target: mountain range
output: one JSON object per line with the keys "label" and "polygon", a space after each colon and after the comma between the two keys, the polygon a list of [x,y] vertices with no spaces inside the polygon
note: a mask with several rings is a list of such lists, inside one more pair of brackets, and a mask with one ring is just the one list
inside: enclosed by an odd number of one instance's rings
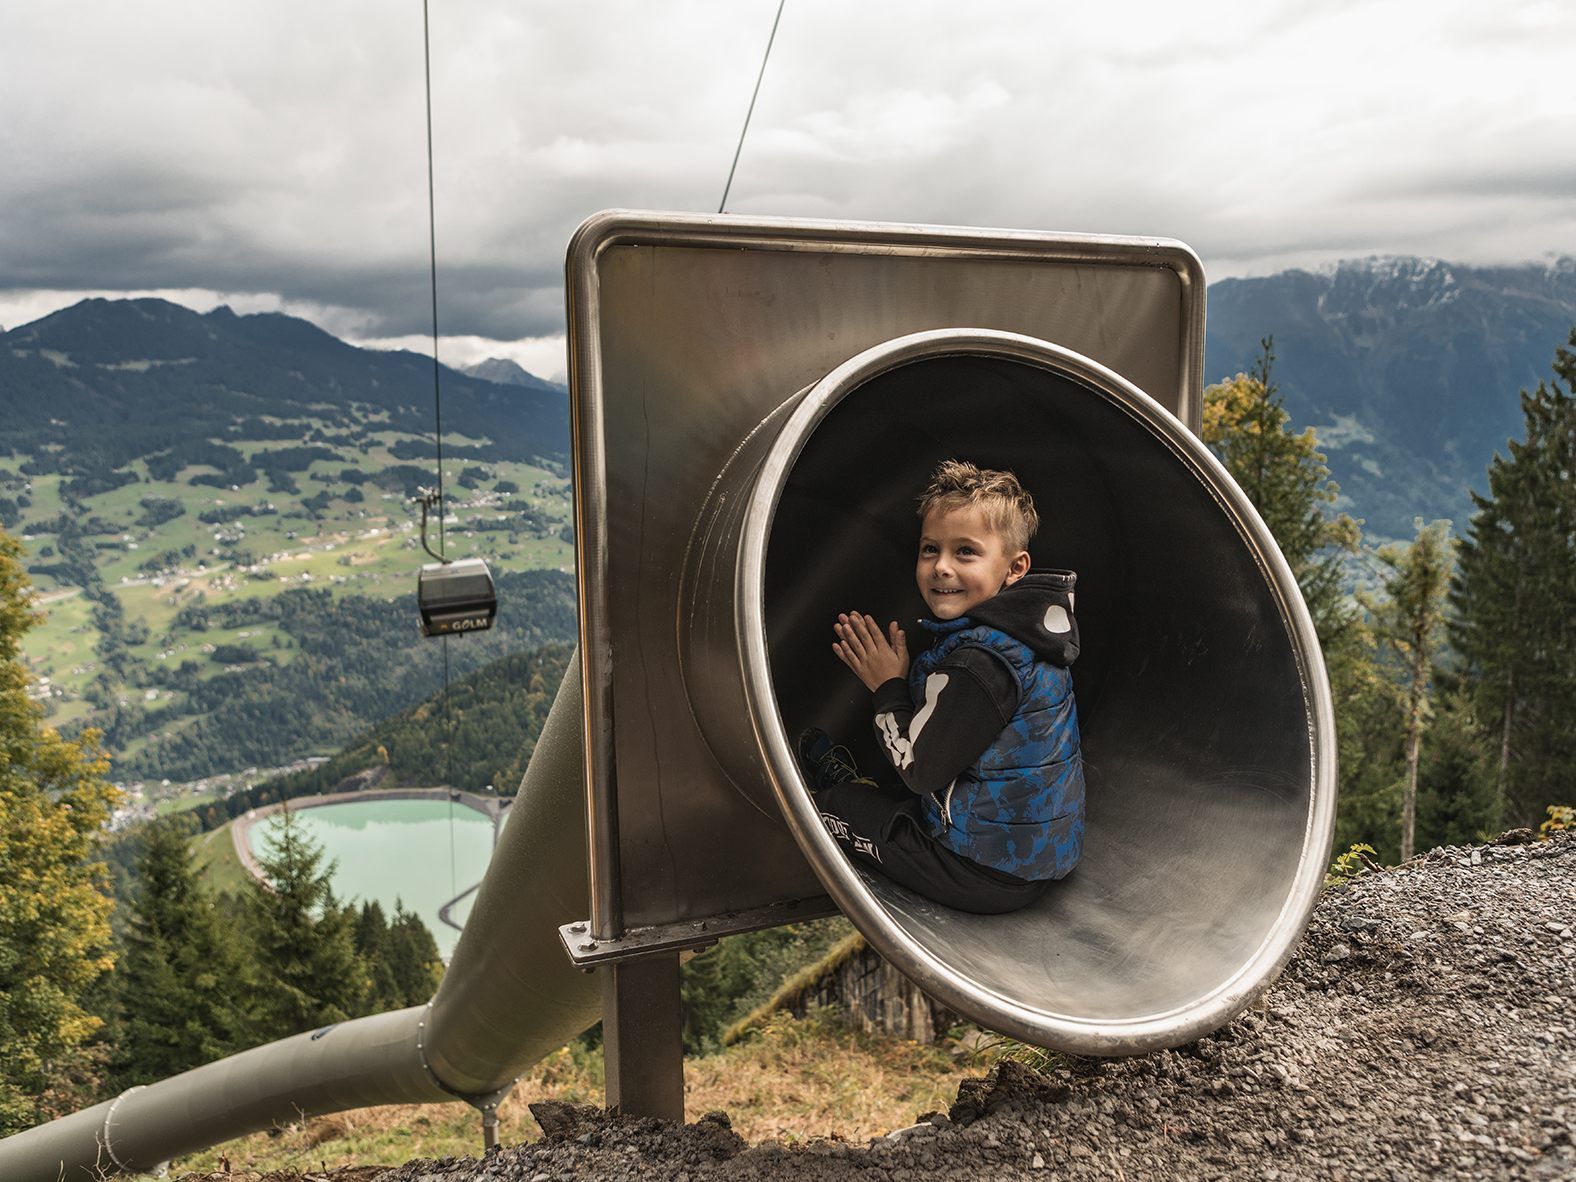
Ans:
{"label": "mountain range", "polygon": [[1517,392],[1549,377],[1556,348],[1566,343],[1576,321],[1576,258],[1545,265],[1470,267],[1430,259],[1391,257],[1345,262],[1316,271],[1292,270],[1262,278],[1226,279],[1209,286],[1206,376],[1214,381],[1251,368],[1264,337],[1273,336],[1275,359],[1273,373],[1295,425],[1313,426],[1342,494],[1342,507],[1365,521],[1371,538],[1411,538],[1414,518],[1449,518],[1463,528],[1470,512],[1469,488],[1485,492],[1487,464],[1523,431]]}
{"label": "mountain range", "polygon": [[[462,372],[472,377],[499,384],[537,388],[543,385],[543,380],[530,373],[516,362],[507,359],[491,358],[478,363],[458,367]],[[548,383],[562,390],[567,388],[555,383]]]}
{"label": "mountain range", "polygon": [[[304,320],[277,313],[238,315],[225,306],[203,315],[161,299],[106,300],[95,297],[0,335],[0,412],[6,451],[31,454],[34,470],[102,478],[136,460],[161,453],[198,458],[207,444],[235,437],[293,439],[282,423],[309,418],[326,427],[371,418],[419,436],[433,434],[434,371],[431,359],[411,352],[370,350],[352,346]],[[525,374],[507,386],[445,368],[442,384],[444,407],[454,425],[490,439],[500,458],[565,460],[568,443],[568,411],[563,389]]]}
{"label": "mountain range", "polygon": [[[1576,323],[1576,259],[1543,265],[1468,267],[1431,259],[1388,257],[1216,282],[1209,287],[1205,376],[1216,381],[1253,366],[1263,338],[1273,337],[1275,377],[1295,426],[1314,426],[1347,509],[1377,538],[1409,537],[1415,517],[1467,520],[1470,488],[1484,489],[1488,462],[1522,428],[1516,391],[1536,385]],[[281,440],[304,414],[331,426],[338,409],[419,434],[432,431],[433,363],[419,354],[357,349],[305,321],[280,314],[238,315],[223,307],[202,315],[157,299],[91,299],[0,335],[0,411],[6,450],[30,456],[32,469],[98,479],[150,453],[198,456],[205,443],[236,435],[238,422],[251,424],[251,438],[268,423]],[[491,441],[476,458],[532,457],[562,463],[568,451],[568,411],[564,387],[534,377],[512,361],[496,359],[443,374],[444,408],[450,427]]]}

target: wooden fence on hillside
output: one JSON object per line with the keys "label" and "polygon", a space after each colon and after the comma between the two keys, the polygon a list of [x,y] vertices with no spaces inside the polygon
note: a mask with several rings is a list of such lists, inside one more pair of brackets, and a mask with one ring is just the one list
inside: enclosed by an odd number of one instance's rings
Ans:
{"label": "wooden fence on hillside", "polygon": [[926,1043],[938,1041],[963,1021],[961,1016],[928,996],[871,949],[857,933],[843,941],[819,962],[789,979],[767,1002],[728,1030],[724,1040],[730,1042],[773,1012],[786,1011],[800,1018],[816,1008],[834,1010],[865,1030],[877,1030],[893,1036]]}

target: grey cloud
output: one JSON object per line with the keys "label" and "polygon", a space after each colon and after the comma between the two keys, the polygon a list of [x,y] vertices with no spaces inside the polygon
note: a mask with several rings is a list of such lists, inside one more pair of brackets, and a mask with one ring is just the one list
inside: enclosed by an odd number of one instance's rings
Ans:
{"label": "grey cloud", "polygon": [[[1501,93],[1507,67],[1532,77],[1572,19],[1529,2],[1495,10],[1497,75],[1470,69],[1483,15],[1445,2],[1426,39],[1399,33],[1395,5],[1222,2],[1184,11],[1157,4],[1112,12],[1007,2],[984,10],[915,2],[833,7],[806,2],[788,6],[729,205],[736,212],[1176,236],[1192,243],[1216,275],[1263,266],[1267,260],[1402,251],[1481,259],[1565,249],[1576,214],[1576,174],[1542,137],[1491,135],[1496,120],[1519,120],[1517,95]],[[83,0],[70,28],[43,5],[23,12],[0,49],[0,101],[17,115],[0,127],[0,153],[28,165],[0,178],[0,288],[196,288],[262,293],[321,308],[332,329],[372,339],[428,332],[425,152],[419,22],[398,23],[381,4],[172,3],[149,8]],[[579,221],[601,207],[715,210],[775,4],[674,1],[661,4],[437,6],[432,12],[440,303],[443,332],[509,340],[561,331],[563,250]],[[1426,41],[1429,70],[1459,62],[1456,90],[1440,95],[1435,75],[1406,73]],[[1576,124],[1567,87],[1546,100],[1540,127]],[[1466,134],[1497,146],[1467,163],[1447,155]],[[1393,77],[1367,68],[1390,53]]]}
{"label": "grey cloud", "polygon": [[1509,168],[1491,169],[1453,162],[1431,169],[1392,179],[1373,190],[1375,197],[1402,200],[1418,199],[1436,201],[1457,197],[1479,199],[1508,198],[1515,199],[1538,198],[1576,205],[1576,165],[1565,159],[1551,159],[1544,162],[1517,164]]}

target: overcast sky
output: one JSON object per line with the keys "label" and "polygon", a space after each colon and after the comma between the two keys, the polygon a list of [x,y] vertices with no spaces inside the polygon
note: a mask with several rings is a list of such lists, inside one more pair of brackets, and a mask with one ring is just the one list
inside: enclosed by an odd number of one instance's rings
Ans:
{"label": "overcast sky", "polygon": [[[1576,3],[1564,0],[1196,0],[1194,4],[788,0],[728,206],[729,212],[1180,237],[1201,254],[1210,279],[1374,254],[1424,254],[1462,262],[1526,261],[1576,254]],[[285,309],[359,342],[422,347],[430,322],[421,0],[59,0],[0,0],[0,324],[10,328],[90,294],[162,294],[198,308]],[[544,377],[563,377],[562,266],[565,243],[584,216],[609,206],[715,212],[778,1],[431,0],[440,317],[445,361],[509,355]]]}

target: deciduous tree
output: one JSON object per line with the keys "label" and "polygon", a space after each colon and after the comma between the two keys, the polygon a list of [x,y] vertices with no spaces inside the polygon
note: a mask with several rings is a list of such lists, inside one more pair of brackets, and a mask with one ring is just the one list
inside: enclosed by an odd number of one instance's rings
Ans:
{"label": "deciduous tree", "polygon": [[108,764],[97,749],[97,732],[87,731],[76,741],[67,741],[42,723],[42,709],[27,693],[32,680],[21,657],[20,640],[39,618],[30,603],[19,543],[0,532],[0,1134],[12,1132],[73,1107],[90,1085],[94,1059],[86,1044],[102,1023],[83,1006],[85,993],[112,966],[107,879],[103,865],[94,859],[95,843],[118,795],[104,777]]}
{"label": "deciduous tree", "polygon": [[1361,535],[1357,521],[1335,509],[1339,487],[1331,480],[1313,428],[1295,431],[1273,378],[1273,340],[1266,337],[1252,371],[1208,387],[1204,393],[1203,438],[1257,508],[1296,577],[1323,647],[1336,710],[1341,776],[1341,808],[1337,828],[1338,845],[1366,842],[1387,853],[1395,847],[1385,836],[1395,830],[1389,819],[1395,811],[1396,704],[1392,685],[1376,666],[1377,640],[1343,588],[1342,558],[1356,550]]}
{"label": "deciduous tree", "polygon": [[1333,511],[1340,488],[1332,481],[1312,427],[1295,432],[1273,379],[1273,337],[1261,341],[1261,355],[1251,372],[1208,387],[1204,393],[1203,438],[1257,508],[1295,575],[1323,643],[1327,643],[1352,619],[1341,584],[1341,554],[1355,551],[1360,535],[1358,524],[1348,515]]}
{"label": "deciduous tree", "polygon": [[1403,777],[1399,851],[1402,862],[1412,857],[1415,838],[1419,760],[1423,733],[1432,709],[1433,666],[1444,636],[1446,602],[1454,554],[1448,521],[1437,521],[1425,526],[1419,520],[1415,539],[1409,546],[1388,546],[1378,553],[1384,570],[1383,595],[1374,605],[1375,623],[1392,659],[1405,699],[1404,730],[1405,769]]}

